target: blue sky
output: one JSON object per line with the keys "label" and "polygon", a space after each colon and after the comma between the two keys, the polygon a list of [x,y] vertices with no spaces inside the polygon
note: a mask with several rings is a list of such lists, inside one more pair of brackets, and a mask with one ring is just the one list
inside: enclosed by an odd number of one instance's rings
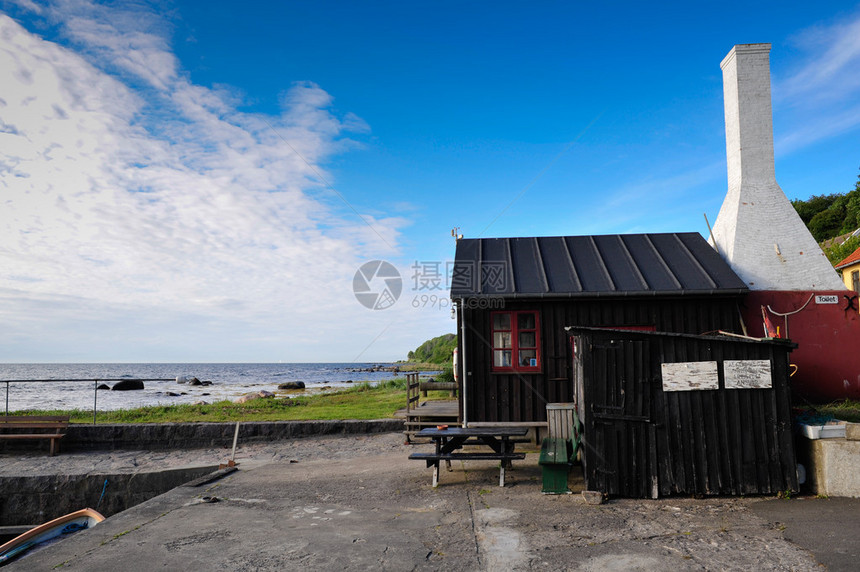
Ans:
{"label": "blue sky", "polygon": [[[401,358],[425,339],[454,329],[442,286],[435,289],[431,274],[453,258],[452,226],[468,237],[692,231],[707,232],[703,214],[713,223],[727,189],[720,61],[734,44],[770,42],[777,179],[790,199],[851,190],[860,168],[860,3],[798,3],[362,2],[113,2],[0,2],[0,350],[0,361],[381,361]],[[367,310],[353,296],[354,272],[367,260],[389,260],[403,275],[403,292],[394,307]]]}

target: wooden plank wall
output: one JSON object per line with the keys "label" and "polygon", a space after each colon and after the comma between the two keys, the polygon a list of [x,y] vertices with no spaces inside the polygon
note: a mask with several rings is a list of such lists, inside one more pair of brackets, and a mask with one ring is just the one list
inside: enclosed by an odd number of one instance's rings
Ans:
{"label": "wooden plank wall", "polygon": [[[788,357],[791,346],[779,343],[638,334],[632,331],[621,340],[617,334],[592,332],[578,336],[581,351],[584,410],[584,462],[587,487],[614,495],[636,497],[693,494],[711,495],[770,494],[798,489],[791,417]],[[719,390],[664,391],[661,379],[661,363],[695,362],[716,361],[718,365]],[[768,360],[771,365],[773,387],[766,389],[726,389],[722,364],[726,360]],[[625,402],[614,422],[603,414],[617,405],[621,394]],[[635,417],[644,415],[646,423]],[[641,404],[649,401],[647,410]]]}
{"label": "wooden plank wall", "polygon": [[[699,334],[720,329],[740,334],[738,305],[740,298],[734,297],[725,298],[717,297],[695,298],[667,298],[608,299],[596,298],[582,300],[538,301],[503,300],[498,310],[539,310],[541,323],[541,347],[543,371],[538,374],[501,374],[492,372],[491,331],[491,309],[466,308],[461,314],[466,321],[466,344],[463,381],[469,385],[466,389],[468,420],[486,422],[517,422],[546,421],[545,403],[565,402],[573,400],[570,340],[564,328],[570,326],[616,327],[621,326],[653,326],[659,331]],[[460,356],[464,355],[461,345]]]}

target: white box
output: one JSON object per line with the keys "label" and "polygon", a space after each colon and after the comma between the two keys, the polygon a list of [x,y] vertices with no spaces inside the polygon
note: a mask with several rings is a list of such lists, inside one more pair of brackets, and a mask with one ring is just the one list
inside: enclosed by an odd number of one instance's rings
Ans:
{"label": "white box", "polygon": [[847,422],[838,420],[833,420],[824,425],[815,425],[799,424],[799,432],[806,437],[810,439],[841,438],[845,438],[845,434]]}

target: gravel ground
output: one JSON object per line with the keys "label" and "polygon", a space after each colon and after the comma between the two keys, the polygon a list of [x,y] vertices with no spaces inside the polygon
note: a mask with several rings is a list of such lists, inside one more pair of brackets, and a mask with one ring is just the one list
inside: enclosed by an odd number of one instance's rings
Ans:
{"label": "gravel ground", "polygon": [[[401,433],[299,439],[288,442],[239,446],[236,457],[240,470],[205,491],[222,499],[212,507],[224,515],[207,520],[181,497],[180,489],[118,515],[92,530],[116,538],[108,524],[135,531],[116,542],[96,541],[84,560],[71,559],[83,569],[101,569],[99,563],[118,557],[133,559],[140,549],[172,566],[181,554],[215,554],[223,560],[207,562],[214,569],[280,569],[298,566],[308,569],[357,568],[444,570],[658,570],[821,570],[812,554],[784,538],[783,527],[759,517],[751,508],[763,499],[745,498],[635,500],[618,498],[597,506],[586,504],[580,495],[541,495],[537,453],[530,453],[508,473],[508,486],[499,488],[497,464],[476,461],[454,464],[452,472],[442,471],[439,488],[430,488],[431,470],[407,458],[410,451],[426,449],[429,445],[405,446]],[[0,475],[138,471],[227,461],[231,452],[226,448],[189,451],[127,452],[65,454],[52,458],[38,455],[0,456]],[[272,531],[266,538],[236,537],[235,525],[241,518]],[[164,530],[159,532],[154,524],[138,530],[122,520],[142,519],[148,503]],[[72,555],[46,550],[44,556],[34,555],[30,565]],[[259,542],[253,556],[242,551],[251,542]],[[283,534],[288,534],[290,549],[284,550]]]}
{"label": "gravel ground", "polygon": [[[97,452],[61,453],[54,457],[47,456],[44,451],[22,453],[0,453],[0,476],[32,476],[58,474],[121,473],[226,463],[231,458],[231,448],[209,448],[207,449],[139,451],[124,450]],[[315,437],[268,443],[238,444],[234,460],[244,468],[249,468],[263,464],[326,458],[339,459],[383,453],[387,451],[409,451],[403,447],[404,437],[397,433],[369,435],[355,435]]]}

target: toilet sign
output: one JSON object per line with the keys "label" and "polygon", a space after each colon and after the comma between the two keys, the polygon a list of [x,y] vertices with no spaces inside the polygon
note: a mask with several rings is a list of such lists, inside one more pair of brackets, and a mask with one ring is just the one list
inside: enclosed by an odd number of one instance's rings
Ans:
{"label": "toilet sign", "polygon": [[816,295],[815,300],[816,304],[838,304],[839,299],[837,295]]}

